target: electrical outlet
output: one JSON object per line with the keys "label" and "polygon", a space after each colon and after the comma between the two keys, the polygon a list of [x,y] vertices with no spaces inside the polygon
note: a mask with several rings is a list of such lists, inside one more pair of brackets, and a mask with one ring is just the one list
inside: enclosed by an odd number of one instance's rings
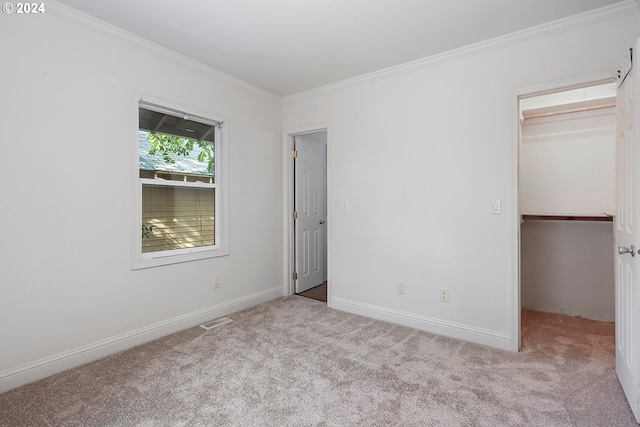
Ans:
{"label": "electrical outlet", "polygon": [[398,282],[397,285],[397,293],[400,294],[405,294],[405,283],[403,282]]}
{"label": "electrical outlet", "polygon": [[213,285],[214,289],[220,288],[221,284],[221,280],[220,277],[216,277],[215,276]]}
{"label": "electrical outlet", "polygon": [[440,292],[440,302],[444,302],[448,303],[449,301],[449,291],[445,289],[441,289]]}

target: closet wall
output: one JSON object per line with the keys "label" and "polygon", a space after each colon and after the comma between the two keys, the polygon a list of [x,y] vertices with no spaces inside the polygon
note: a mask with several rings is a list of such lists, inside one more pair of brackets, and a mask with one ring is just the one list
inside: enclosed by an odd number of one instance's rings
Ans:
{"label": "closet wall", "polygon": [[613,321],[615,312],[614,288],[613,239],[613,222],[526,220],[521,227],[521,299],[522,307],[540,311],[564,314],[599,320]]}
{"label": "closet wall", "polygon": [[[583,90],[550,99],[523,100],[520,107],[530,114],[538,112],[537,118],[522,120],[520,155],[520,205],[524,220],[521,225],[521,303],[524,308],[610,321],[614,318],[613,222],[607,221],[614,212],[615,202],[615,108],[602,108],[614,101],[614,86],[601,88],[599,95],[590,95]],[[575,107],[575,96],[580,97],[586,106],[591,98],[601,98],[591,103],[600,106],[592,110],[546,116],[544,112],[567,110]]]}

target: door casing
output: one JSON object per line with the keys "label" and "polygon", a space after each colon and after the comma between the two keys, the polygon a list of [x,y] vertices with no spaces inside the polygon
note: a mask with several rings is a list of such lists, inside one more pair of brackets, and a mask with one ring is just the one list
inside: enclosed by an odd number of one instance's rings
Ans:
{"label": "door casing", "polygon": [[613,80],[613,75],[602,72],[584,75],[562,80],[549,82],[532,86],[521,87],[514,90],[512,99],[513,103],[512,109],[514,117],[513,139],[514,143],[512,160],[513,204],[511,211],[511,243],[512,247],[511,268],[511,282],[509,299],[510,303],[510,351],[518,352],[521,347],[521,276],[520,267],[521,263],[520,232],[520,209],[519,184],[520,131],[519,100],[524,97],[549,93],[581,87]]}

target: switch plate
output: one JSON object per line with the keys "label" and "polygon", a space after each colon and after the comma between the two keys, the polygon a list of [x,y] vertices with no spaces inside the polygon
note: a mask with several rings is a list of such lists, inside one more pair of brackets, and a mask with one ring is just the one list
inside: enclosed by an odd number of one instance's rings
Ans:
{"label": "switch plate", "polygon": [[494,214],[501,214],[501,200],[493,200],[491,203],[491,213]]}
{"label": "switch plate", "polygon": [[348,212],[348,202],[346,201],[341,201],[341,212],[345,213]]}

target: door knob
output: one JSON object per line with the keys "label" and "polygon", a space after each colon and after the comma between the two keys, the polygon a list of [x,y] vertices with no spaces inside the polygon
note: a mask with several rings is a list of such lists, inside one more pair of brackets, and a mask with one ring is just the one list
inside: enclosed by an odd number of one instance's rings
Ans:
{"label": "door knob", "polygon": [[321,224],[325,224],[325,220],[321,220],[320,219],[319,224],[323,225]]}
{"label": "door knob", "polygon": [[626,254],[628,253],[632,255],[630,256],[635,256],[635,246],[631,244],[631,248],[620,246],[618,248],[618,254]]}

